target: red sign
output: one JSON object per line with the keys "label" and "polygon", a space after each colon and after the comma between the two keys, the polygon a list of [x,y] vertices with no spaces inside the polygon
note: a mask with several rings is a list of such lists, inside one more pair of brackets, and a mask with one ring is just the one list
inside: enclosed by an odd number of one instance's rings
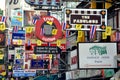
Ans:
{"label": "red sign", "polygon": [[[41,19],[36,22],[36,26],[35,30],[37,38],[38,38],[43,41],[46,42],[51,42],[55,41],[60,38],[62,37],[62,28],[58,20],[55,18],[51,16],[43,16]],[[53,35],[53,30],[55,30],[55,32]]]}
{"label": "red sign", "polygon": [[[62,45],[58,47],[63,51],[66,51],[66,44],[60,44]],[[50,46],[57,46],[57,44],[50,44]]]}
{"label": "red sign", "polygon": [[71,58],[71,64],[76,64],[77,62],[77,56],[75,56]]}

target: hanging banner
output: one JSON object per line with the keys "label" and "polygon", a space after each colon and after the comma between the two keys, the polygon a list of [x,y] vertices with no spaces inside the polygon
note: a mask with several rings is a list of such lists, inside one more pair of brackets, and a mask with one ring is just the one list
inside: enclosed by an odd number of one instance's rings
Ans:
{"label": "hanging banner", "polygon": [[65,16],[65,20],[67,24],[67,29],[71,29],[72,31],[73,27],[75,30],[75,25],[78,24],[82,24],[82,28],[81,29],[85,28],[89,28],[89,26],[94,25],[92,26],[97,26],[98,29],[103,28],[101,29],[105,29],[105,27],[107,24],[107,10],[105,9],[66,9],[65,12],[66,13]]}
{"label": "hanging banner", "polygon": [[[58,20],[55,18],[51,16],[44,16],[39,20],[37,20],[36,24],[35,33],[36,31],[36,36],[41,40],[44,42],[51,42],[55,41],[60,38],[62,37],[62,28]],[[55,34],[52,34],[52,32],[55,28],[56,30]]]}
{"label": "hanging banner", "polygon": [[78,44],[79,58],[79,68],[117,68],[117,59],[116,61],[115,57],[117,54],[117,43],[80,43]]}

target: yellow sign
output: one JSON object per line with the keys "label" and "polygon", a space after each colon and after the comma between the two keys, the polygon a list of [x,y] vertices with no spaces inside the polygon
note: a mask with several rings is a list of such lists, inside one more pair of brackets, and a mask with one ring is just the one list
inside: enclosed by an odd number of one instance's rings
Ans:
{"label": "yellow sign", "polygon": [[11,80],[14,80],[14,78],[11,78]]}
{"label": "yellow sign", "polygon": [[18,40],[18,45],[22,45],[22,40]]}
{"label": "yellow sign", "polygon": [[1,75],[4,76],[6,75],[6,72],[2,72]]}
{"label": "yellow sign", "polygon": [[0,59],[3,59],[4,55],[2,53],[0,56]]}
{"label": "yellow sign", "polygon": [[102,32],[102,39],[107,39],[107,36],[105,32]]}
{"label": "yellow sign", "polygon": [[37,40],[37,45],[40,46],[41,46],[42,43],[41,40]]}
{"label": "yellow sign", "polygon": [[83,35],[83,31],[78,31],[78,37],[82,37]]}
{"label": "yellow sign", "polygon": [[20,53],[19,55],[17,52],[16,57],[17,59],[21,59]]}
{"label": "yellow sign", "polygon": [[1,24],[0,25],[0,30],[3,31],[7,28],[6,27],[4,23],[3,23]]}
{"label": "yellow sign", "polygon": [[37,59],[37,56],[34,54],[32,55],[33,59]]}
{"label": "yellow sign", "polygon": [[31,33],[33,31],[33,27],[26,27],[26,33]]}
{"label": "yellow sign", "polygon": [[52,54],[49,54],[49,58],[52,59]]}
{"label": "yellow sign", "polygon": [[57,46],[61,46],[61,41],[59,40],[57,40]]}
{"label": "yellow sign", "polygon": [[112,31],[112,27],[106,27],[106,32],[105,30],[106,35],[111,35]]}
{"label": "yellow sign", "polygon": [[11,71],[12,67],[13,66],[8,66],[8,70],[9,68]]}
{"label": "yellow sign", "polygon": [[75,26],[77,30],[81,30],[82,25],[80,24],[76,24],[76,26]]}
{"label": "yellow sign", "polygon": [[53,29],[52,31],[52,35],[56,35],[57,33],[57,29]]}
{"label": "yellow sign", "polygon": [[81,41],[81,37],[77,37],[77,42],[80,42]]}
{"label": "yellow sign", "polygon": [[54,24],[53,23],[52,21],[47,21],[46,23],[50,25]]}

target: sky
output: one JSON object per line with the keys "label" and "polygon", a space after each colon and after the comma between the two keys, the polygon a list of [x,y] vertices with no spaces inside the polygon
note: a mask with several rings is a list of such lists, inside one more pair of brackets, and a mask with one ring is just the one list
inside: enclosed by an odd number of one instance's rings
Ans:
{"label": "sky", "polygon": [[5,10],[5,0],[0,0],[0,8],[3,10]]}

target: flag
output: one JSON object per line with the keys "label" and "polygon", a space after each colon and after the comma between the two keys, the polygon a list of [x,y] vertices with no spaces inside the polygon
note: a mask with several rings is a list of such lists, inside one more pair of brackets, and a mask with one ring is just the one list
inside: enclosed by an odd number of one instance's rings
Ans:
{"label": "flag", "polygon": [[19,27],[18,26],[14,26],[13,31],[14,32],[18,32]]}
{"label": "flag", "polygon": [[38,19],[33,19],[32,22],[34,24],[36,24],[37,20]]}
{"label": "flag", "polygon": [[0,16],[0,22],[6,22],[7,17],[3,16]]}
{"label": "flag", "polygon": [[70,34],[70,31],[68,30],[66,30],[66,36],[67,38]]}
{"label": "flag", "polygon": [[48,43],[48,46],[50,46],[50,43]]}
{"label": "flag", "polygon": [[91,26],[90,29],[90,39],[93,39],[94,37],[94,35],[96,31],[96,27],[95,26]]}
{"label": "flag", "polygon": [[28,41],[28,45],[29,47],[31,43],[29,39]]}
{"label": "flag", "polygon": [[62,24],[62,30],[65,30],[66,28],[66,23],[64,21]]}
{"label": "flag", "polygon": [[120,33],[118,32],[116,32],[116,41],[120,41]]}
{"label": "flag", "polygon": [[8,45],[12,44],[11,43],[11,41],[9,37],[8,39]]}
{"label": "flag", "polygon": [[41,28],[41,33],[39,34],[43,35],[45,31],[44,32],[44,28]]}

